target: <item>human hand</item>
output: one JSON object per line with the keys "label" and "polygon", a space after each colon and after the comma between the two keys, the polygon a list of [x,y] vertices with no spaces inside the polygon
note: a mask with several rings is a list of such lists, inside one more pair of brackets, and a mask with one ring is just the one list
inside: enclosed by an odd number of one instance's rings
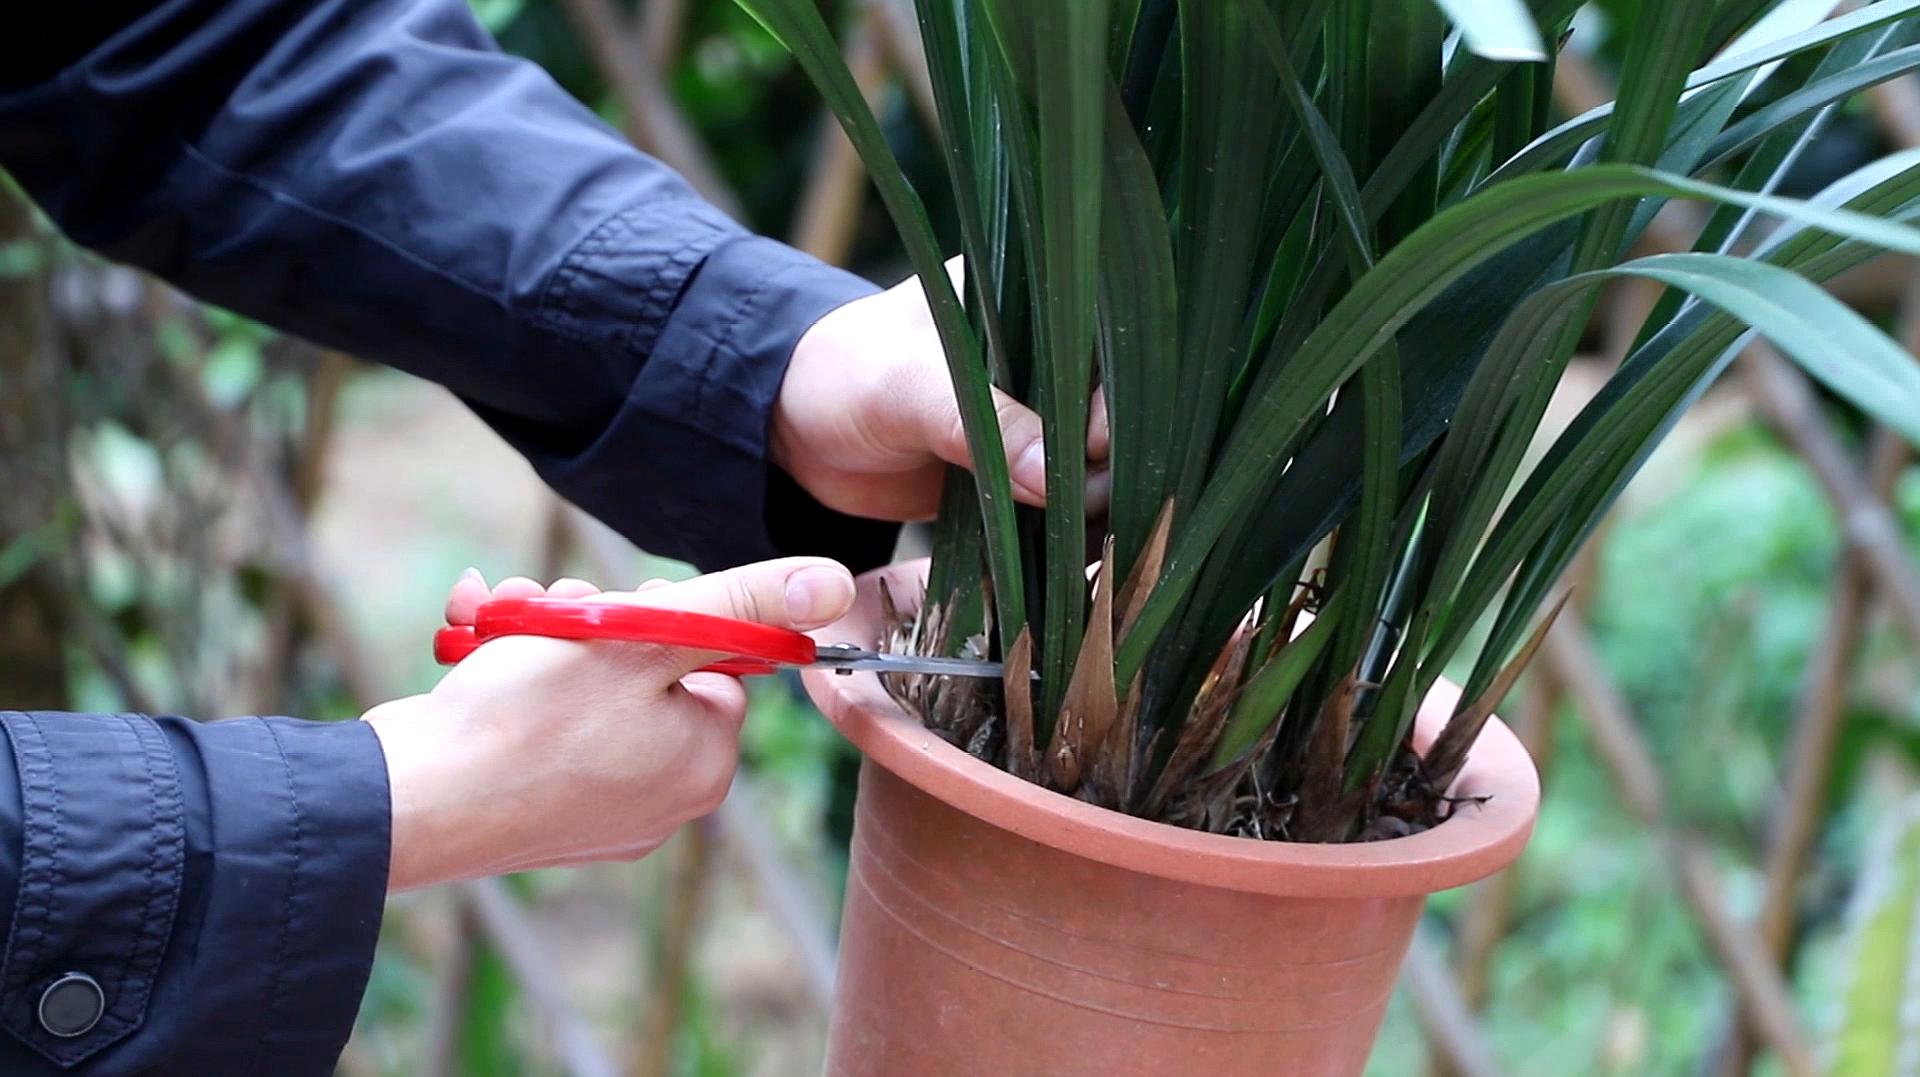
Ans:
{"label": "human hand", "polygon": [[[529,869],[645,856],[682,824],[717,808],[731,786],[745,704],[745,689],[731,676],[694,672],[718,656],[706,652],[624,642],[580,642],[526,636],[491,639],[450,671],[429,693],[377,706],[364,717],[380,738],[388,765],[393,820],[390,891]],[[448,624],[470,624],[480,603],[490,598],[550,596],[691,610],[802,630],[830,623],[848,609],[855,589],[843,567],[820,558],[787,558],[669,584],[656,580],[633,592],[603,592],[581,580],[561,580],[547,588],[520,577],[490,589],[476,572],[462,577],[448,597]]]}
{"label": "human hand", "polygon": [[[825,506],[854,515],[888,520],[921,520],[936,514],[945,464],[970,465],[970,457],[946,363],[919,278],[910,278],[890,290],[847,303],[821,318],[798,340],[776,404],[771,431],[772,459]],[[1031,505],[1044,504],[1046,477],[1040,416],[997,388],[993,392],[1016,499]],[[1109,437],[1103,398],[1095,392],[1087,440],[1090,511],[1103,512],[1109,483],[1105,466]],[[959,286],[960,264],[956,257],[947,266]]]}

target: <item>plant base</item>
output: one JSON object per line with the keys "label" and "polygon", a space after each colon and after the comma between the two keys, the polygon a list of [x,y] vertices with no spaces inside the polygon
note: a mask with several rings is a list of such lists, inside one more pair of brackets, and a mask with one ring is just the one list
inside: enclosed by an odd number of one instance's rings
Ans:
{"label": "plant base", "polygon": [[[1490,721],[1452,793],[1475,798],[1438,827],[1409,837],[1361,844],[1309,845],[1242,839],[1176,828],[1114,813],[1021,781],[944,742],[898,709],[872,676],[841,677],[815,671],[806,680],[816,702],[864,752],[827,1072],[835,1075],[1049,1074],[1356,1074],[1362,1071],[1426,895],[1492,874],[1515,859],[1530,834],[1538,803],[1537,775],[1511,731]],[[855,642],[878,638],[878,602],[865,592],[860,606],[826,635]],[[1427,701],[1420,729],[1429,738],[1455,702],[1450,689]],[[919,566],[894,566],[895,593],[906,593]]]}

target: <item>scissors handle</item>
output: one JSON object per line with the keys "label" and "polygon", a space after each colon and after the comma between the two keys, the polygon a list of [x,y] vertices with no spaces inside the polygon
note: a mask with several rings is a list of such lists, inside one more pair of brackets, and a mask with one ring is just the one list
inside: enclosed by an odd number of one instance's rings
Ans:
{"label": "scissors handle", "polygon": [[706,671],[742,676],[771,674],[784,665],[806,665],[816,661],[816,643],[804,634],[779,627],[689,611],[599,602],[542,598],[495,599],[479,605],[473,626],[447,626],[436,632],[433,641],[435,660],[444,665],[454,665],[487,640],[508,635],[531,635],[574,640],[620,640],[720,652],[730,656],[701,668]]}

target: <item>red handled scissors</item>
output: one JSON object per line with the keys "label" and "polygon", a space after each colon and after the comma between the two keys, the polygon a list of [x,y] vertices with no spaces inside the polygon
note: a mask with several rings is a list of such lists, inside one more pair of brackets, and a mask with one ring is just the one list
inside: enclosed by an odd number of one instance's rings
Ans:
{"label": "red handled scissors", "polygon": [[433,636],[434,657],[443,665],[457,664],[486,640],[508,635],[531,635],[562,639],[631,641],[719,652],[730,655],[702,669],[737,676],[766,675],[785,667],[827,668],[845,674],[861,671],[1001,678],[1002,663],[953,658],[887,654],[849,644],[820,644],[802,633],[759,623],[682,610],[551,598],[492,599],[478,606],[473,626],[444,626]]}

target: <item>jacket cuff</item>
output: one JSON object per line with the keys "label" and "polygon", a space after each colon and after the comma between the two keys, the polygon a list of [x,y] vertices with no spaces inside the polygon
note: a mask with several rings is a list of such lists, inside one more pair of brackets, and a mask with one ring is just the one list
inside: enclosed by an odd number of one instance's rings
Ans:
{"label": "jacket cuff", "polygon": [[[0,712],[19,780],[17,885],[0,980],[0,1024],[23,1045],[62,1068],[90,1060],[116,1072],[325,1072],[347,1039],[369,971],[385,894],[390,823],[384,761],[372,730],[358,723],[315,723],[281,719],[246,719],[204,724],[173,718]],[[98,984],[99,1019],[77,1034],[56,1035],[41,1010],[49,986],[75,972]]]}
{"label": "jacket cuff", "polygon": [[[711,569],[800,552],[835,556],[857,569],[885,563],[892,551],[898,525],[841,515],[818,504],[767,459],[771,416],[793,349],[806,330],[835,307],[878,290],[870,283],[772,240],[740,233],[716,234],[698,228],[669,263],[688,269],[663,323],[656,308],[666,287],[658,279],[637,287],[620,272],[623,255],[616,247],[592,252],[591,287],[567,290],[579,322],[661,326],[657,339],[626,338],[620,344],[646,357],[617,416],[586,451],[548,470],[548,480],[572,501],[651,551]],[[656,252],[635,264],[659,265]],[[585,304],[601,304],[598,316],[588,315]]]}

